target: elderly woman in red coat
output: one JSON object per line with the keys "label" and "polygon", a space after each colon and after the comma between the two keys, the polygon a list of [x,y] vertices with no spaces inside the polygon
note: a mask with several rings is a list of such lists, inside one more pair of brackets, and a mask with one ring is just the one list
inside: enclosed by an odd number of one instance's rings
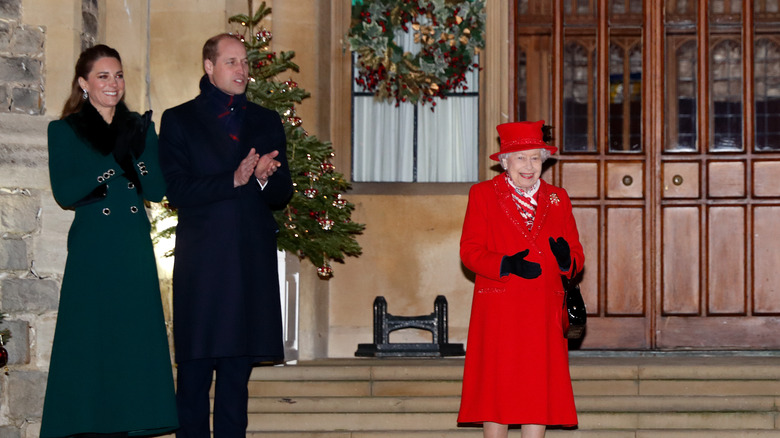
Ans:
{"label": "elderly woman in red coat", "polygon": [[569,198],[565,190],[553,186],[540,179],[543,162],[558,149],[543,142],[543,121],[507,123],[497,127],[501,142],[500,152],[492,155],[492,159],[500,162],[506,172],[471,187],[460,245],[460,255],[465,266],[476,274],[458,423],[482,424],[484,437],[508,437],[508,425],[522,425],[522,438],[544,437],[547,425],[576,426],[577,420],[568,365],[568,345],[563,333],[568,323],[564,309],[564,292],[561,276],[573,277],[582,268],[584,257]]}

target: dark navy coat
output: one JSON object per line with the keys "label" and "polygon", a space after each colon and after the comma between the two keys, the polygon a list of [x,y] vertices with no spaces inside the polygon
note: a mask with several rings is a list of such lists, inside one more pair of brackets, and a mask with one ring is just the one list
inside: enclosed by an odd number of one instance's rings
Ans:
{"label": "dark navy coat", "polygon": [[[178,209],[173,283],[175,356],[177,362],[195,359],[244,356],[253,357],[255,361],[282,361],[284,357],[276,248],[277,225],[272,215],[272,209],[283,207],[291,196],[293,188],[286,156],[286,139],[280,117],[277,113],[252,103],[247,104],[238,143],[232,140],[215,116],[209,100],[202,94],[193,100],[163,112],[160,134],[160,160],[168,187],[167,197],[171,205]],[[245,186],[233,188],[233,173],[252,147],[261,155],[278,149],[281,165],[262,190],[254,175]]]}

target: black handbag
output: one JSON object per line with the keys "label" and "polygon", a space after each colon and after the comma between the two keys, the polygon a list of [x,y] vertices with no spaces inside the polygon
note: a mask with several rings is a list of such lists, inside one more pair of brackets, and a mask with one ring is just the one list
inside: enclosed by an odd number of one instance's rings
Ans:
{"label": "black handbag", "polygon": [[564,299],[565,314],[568,318],[568,327],[564,333],[564,337],[568,339],[578,339],[582,337],[585,330],[587,319],[587,312],[585,304],[581,294],[579,284],[562,275],[562,280],[565,292]]}

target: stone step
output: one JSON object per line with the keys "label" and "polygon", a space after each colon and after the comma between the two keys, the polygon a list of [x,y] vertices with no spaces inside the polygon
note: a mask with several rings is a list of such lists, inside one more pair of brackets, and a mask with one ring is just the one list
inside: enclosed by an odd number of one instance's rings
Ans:
{"label": "stone step", "polygon": [[[776,438],[780,437],[780,432],[768,430],[743,430],[739,429],[723,430],[704,430],[706,431],[661,429],[653,430],[561,430],[549,429],[546,434],[546,438]],[[463,428],[458,430],[438,431],[336,431],[314,432],[248,432],[246,437],[253,438],[447,438],[451,437],[462,438],[482,438],[482,430],[478,428]],[[515,436],[519,437],[519,430],[510,431],[510,437]]]}
{"label": "stone step", "polygon": [[[461,391],[461,381],[273,381],[251,381],[249,385],[250,397],[294,397],[298,396],[341,397],[371,396],[376,397],[459,396]],[[769,396],[780,394],[780,381],[752,380],[721,380],[717,381],[663,380],[632,381],[628,380],[608,380],[592,381],[572,380],[574,394],[586,396],[630,396],[634,395],[655,396],[669,396],[682,394],[693,396],[748,396],[752,395]]]}
{"label": "stone step", "polygon": [[[773,356],[721,357],[684,356],[680,357],[603,357],[575,356],[570,359],[571,376],[575,380],[634,380],[638,379],[655,380],[780,380],[780,357]],[[322,381],[333,380],[340,381],[372,379],[377,381],[390,380],[461,380],[464,359],[326,359],[279,366],[255,367],[251,379],[267,381],[280,380],[315,380]]]}
{"label": "stone step", "polygon": [[[671,365],[658,360],[630,361],[607,358],[573,358],[571,365],[572,382],[575,394],[591,396],[602,395],[628,396],[633,395],[667,395],[736,396],[780,394],[780,361],[776,358],[749,358],[731,358],[681,358]],[[463,361],[458,359],[432,360],[348,360],[332,360],[288,366],[255,368],[250,385],[250,395],[261,397],[325,396],[396,396],[401,397],[424,396],[459,396]]]}
{"label": "stone step", "polygon": [[[573,380],[736,380],[780,380],[780,357],[757,357],[735,358],[730,357],[704,358],[689,357],[675,359],[673,364],[654,358],[574,357],[570,361],[571,376]],[[257,367],[253,369],[252,380],[269,381],[359,381],[363,380],[384,381],[461,381],[463,366],[463,359],[400,360],[396,359],[330,359],[281,366]]]}
{"label": "stone step", "polygon": [[[249,402],[249,413],[327,413],[331,412],[354,413],[458,413],[460,397],[448,397],[260,397],[252,397]],[[663,413],[667,412],[682,413],[710,412],[719,413],[762,412],[777,412],[777,405],[780,400],[777,396],[714,397],[702,396],[596,396],[576,396],[575,400],[578,413]]]}
{"label": "stone step", "polygon": [[[437,431],[458,430],[455,413],[284,413],[274,412],[249,414],[249,431],[317,432],[322,431]],[[580,430],[641,430],[667,429],[680,430],[731,430],[735,429],[748,430],[775,430],[777,412],[708,412],[624,413],[596,413],[580,412],[578,416]]]}
{"label": "stone step", "polygon": [[[571,361],[572,380],[580,425],[576,430],[548,430],[547,437],[590,438],[671,438],[780,437],[780,358],[749,356],[743,357],[573,357]],[[294,365],[255,368],[250,383],[250,436],[257,438],[278,437],[327,438],[391,438],[482,437],[481,427],[458,427],[456,420],[459,407],[463,359],[330,359]]]}

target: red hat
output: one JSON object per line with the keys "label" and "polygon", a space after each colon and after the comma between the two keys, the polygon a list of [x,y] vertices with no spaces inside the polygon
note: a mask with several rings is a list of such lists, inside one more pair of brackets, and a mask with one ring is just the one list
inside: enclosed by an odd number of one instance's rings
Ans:
{"label": "red hat", "polygon": [[542,128],[544,124],[544,119],[536,122],[516,122],[500,124],[496,128],[500,138],[500,151],[489,156],[492,160],[499,161],[498,156],[502,154],[534,149],[543,148],[549,150],[551,154],[556,152],[558,148],[546,144],[543,140],[543,133]]}

